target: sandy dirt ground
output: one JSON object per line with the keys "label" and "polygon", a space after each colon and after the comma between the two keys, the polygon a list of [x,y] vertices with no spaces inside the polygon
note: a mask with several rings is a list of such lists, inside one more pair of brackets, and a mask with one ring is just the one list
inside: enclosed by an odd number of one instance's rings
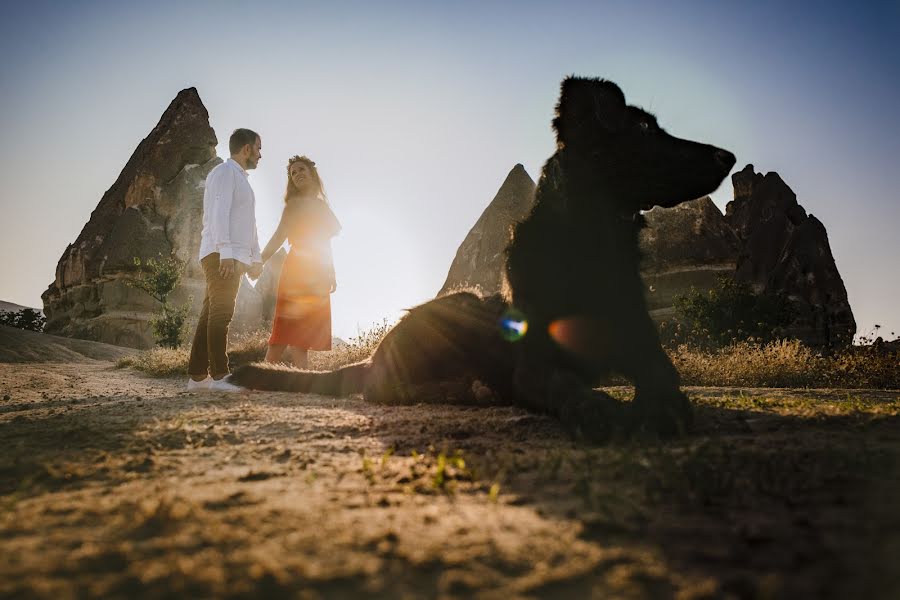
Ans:
{"label": "sandy dirt ground", "polygon": [[181,379],[156,379],[85,356],[77,362],[0,362],[0,597],[45,598],[291,597],[304,598],[384,597],[389,598],[743,598],[900,597],[900,461],[900,392],[689,389],[698,407],[698,430],[679,440],[621,439],[596,447],[573,441],[550,419],[509,407],[379,406],[360,400],[280,393],[187,393]]}

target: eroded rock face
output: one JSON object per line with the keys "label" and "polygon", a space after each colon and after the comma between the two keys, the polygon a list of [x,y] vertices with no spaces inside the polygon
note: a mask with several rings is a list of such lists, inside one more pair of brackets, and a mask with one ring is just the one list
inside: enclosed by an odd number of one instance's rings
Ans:
{"label": "eroded rock face", "polygon": [[773,171],[764,175],[756,173],[752,165],[731,176],[735,191],[734,200],[727,205],[725,218],[741,240],[742,246],[735,273],[738,280],[750,283],[758,291],[781,292],[788,297],[796,316],[788,332],[794,337],[814,346],[838,346],[850,343],[856,331],[856,325],[844,286],[831,251],[824,225],[797,203],[796,196],[787,184]]}
{"label": "eroded rock face", "polygon": [[510,172],[499,190],[461,244],[438,296],[461,287],[478,287],[487,294],[500,292],[505,249],[510,239],[511,227],[526,215],[533,205],[535,184],[522,165],[518,163]]}
{"label": "eroded rock face", "polygon": [[740,240],[710,198],[706,196],[668,209],[657,207],[644,214],[647,226],[641,231],[640,245],[643,256],[641,271],[646,286],[648,307],[653,317],[658,320],[670,318],[674,313],[672,306],[676,296],[689,293],[691,289],[710,289],[715,286],[719,277],[734,275],[740,248]]}
{"label": "eroded rock face", "polygon": [[856,327],[844,285],[831,252],[824,225],[798,204],[795,194],[777,173],[759,174],[749,165],[733,176],[734,200],[727,205],[725,215],[707,198],[685,203],[670,209],[657,208],[645,214],[648,226],[642,234],[641,247],[645,257],[642,267],[651,314],[659,321],[674,316],[673,297],[689,292],[692,286],[699,290],[711,289],[720,275],[728,275],[751,285],[757,293],[783,293],[790,301],[795,317],[787,333],[811,346],[839,346],[851,343]]}
{"label": "eroded rock face", "polygon": [[144,349],[154,344],[148,321],[159,305],[144,292],[127,287],[124,282],[134,271],[134,257],[145,259],[174,252],[187,263],[187,270],[181,284],[171,296],[172,302],[183,303],[192,295],[197,303],[202,300],[204,286],[202,274],[197,258],[202,220],[202,197],[206,175],[220,161],[215,154],[216,137],[196,89],[190,88],[181,91],[166,109],[157,125],[139,145],[114,183],[104,195],[76,240],[66,248],[57,266],[55,279],[42,296],[48,332]]}

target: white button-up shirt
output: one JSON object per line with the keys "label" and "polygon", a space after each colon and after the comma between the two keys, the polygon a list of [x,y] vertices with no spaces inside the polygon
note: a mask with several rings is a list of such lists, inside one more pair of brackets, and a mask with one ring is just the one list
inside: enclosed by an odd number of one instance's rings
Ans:
{"label": "white button-up shirt", "polygon": [[255,263],[262,262],[255,217],[255,196],[248,180],[248,174],[234,159],[230,158],[216,167],[206,177],[203,205],[203,221],[199,256],[201,260],[206,256],[216,252],[220,254],[220,259],[234,259],[249,266]]}

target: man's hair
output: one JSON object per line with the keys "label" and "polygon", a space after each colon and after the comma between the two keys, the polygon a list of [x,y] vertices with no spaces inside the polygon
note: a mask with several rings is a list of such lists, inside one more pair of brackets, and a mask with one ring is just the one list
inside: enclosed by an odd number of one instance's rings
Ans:
{"label": "man's hair", "polygon": [[243,128],[237,128],[231,135],[229,141],[229,150],[232,155],[239,153],[246,144],[253,145],[260,136],[255,132],[249,129]]}

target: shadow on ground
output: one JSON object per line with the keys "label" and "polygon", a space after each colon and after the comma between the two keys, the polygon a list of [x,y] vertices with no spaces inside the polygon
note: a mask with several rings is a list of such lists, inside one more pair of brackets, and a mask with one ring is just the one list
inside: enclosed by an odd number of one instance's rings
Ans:
{"label": "shadow on ground", "polygon": [[552,420],[509,407],[379,406],[360,401],[276,393],[206,396],[181,392],[181,381],[165,381],[137,395],[134,372],[66,373],[86,378],[74,391],[62,380],[41,379],[44,389],[0,403],[0,525],[0,596],[168,597],[172,596],[259,597],[452,597],[491,596],[573,598],[612,596],[641,598],[890,597],[900,591],[895,566],[900,558],[900,518],[894,509],[900,499],[900,393],[694,389],[698,425],[691,435],[667,442],[649,438],[616,439],[598,447],[575,442]]}

